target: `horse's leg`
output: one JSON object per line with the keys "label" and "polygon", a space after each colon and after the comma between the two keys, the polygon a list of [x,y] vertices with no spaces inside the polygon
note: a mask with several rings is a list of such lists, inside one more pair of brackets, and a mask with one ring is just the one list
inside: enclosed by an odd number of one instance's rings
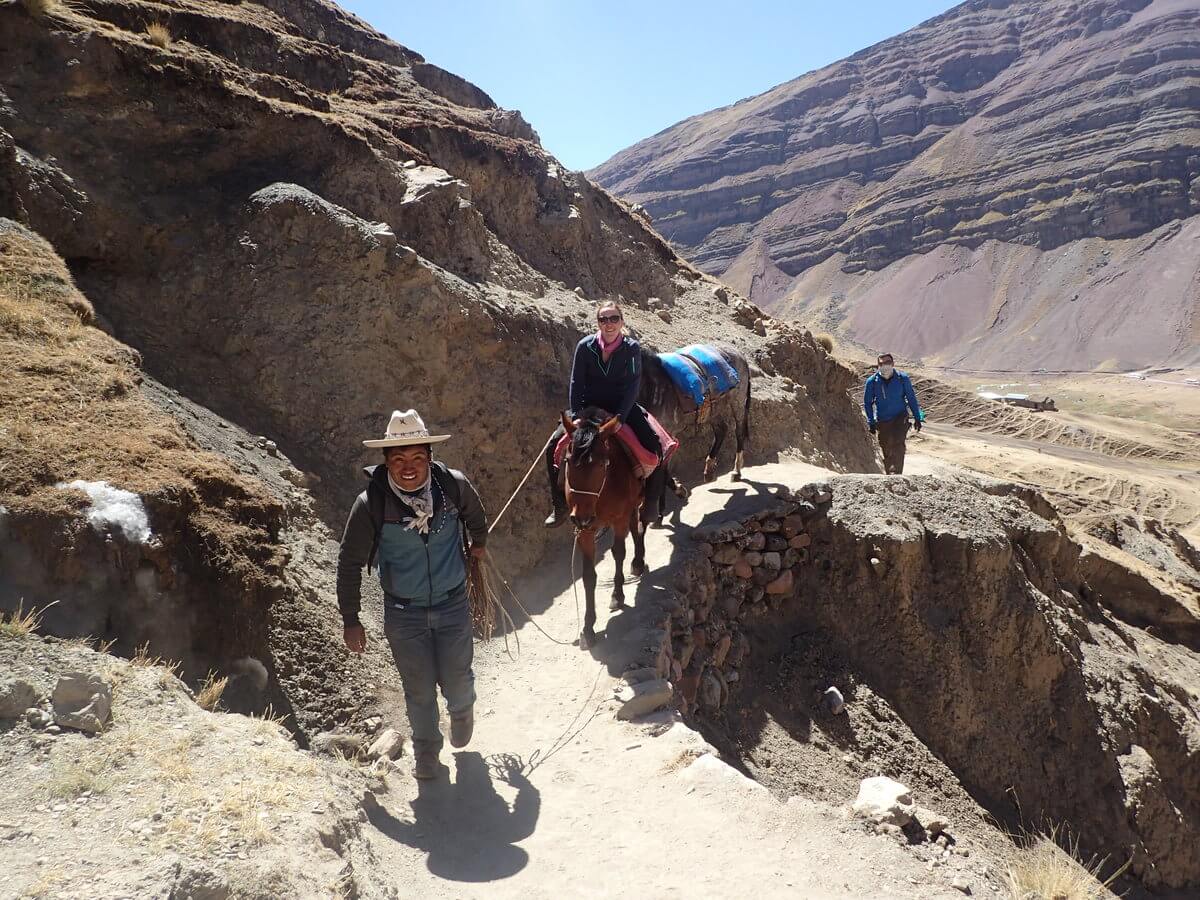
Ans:
{"label": "horse's leg", "polygon": [[641,577],[646,571],[645,558],[645,523],[640,522],[638,514],[635,510],[630,517],[630,525],[633,537],[634,551],[634,557],[631,563],[631,574]]}
{"label": "horse's leg", "polygon": [[594,624],[596,620],[595,601],[596,574],[595,565],[596,548],[595,543],[595,531],[582,531],[578,536],[578,547],[583,560],[583,578],[585,590],[585,612],[582,632],[580,638],[580,647],[588,650],[595,642]]}
{"label": "horse's leg", "polygon": [[713,429],[714,439],[705,462],[704,471],[704,479],[707,483],[716,479],[717,458],[728,429],[728,423],[722,418],[714,422]]}
{"label": "horse's leg", "polygon": [[629,526],[622,526],[614,523],[613,528],[614,533],[612,551],[614,563],[614,584],[612,597],[609,608],[611,612],[621,609],[624,603],[624,574],[623,570],[626,551],[626,533]]}
{"label": "horse's leg", "polygon": [[740,481],[742,477],[742,470],[744,463],[744,449],[749,437],[749,421],[751,396],[750,392],[751,386],[748,370],[745,376],[745,397],[740,421],[738,420],[736,408],[734,412],[734,422],[736,433],[736,449],[733,481]]}

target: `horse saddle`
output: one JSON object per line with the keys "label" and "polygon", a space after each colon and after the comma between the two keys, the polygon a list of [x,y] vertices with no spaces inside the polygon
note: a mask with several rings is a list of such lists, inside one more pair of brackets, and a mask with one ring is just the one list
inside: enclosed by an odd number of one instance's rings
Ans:
{"label": "horse saddle", "polygon": [[717,349],[708,345],[694,344],[672,352],[660,354],[663,366],[681,398],[683,411],[688,413],[695,412],[698,424],[708,420],[713,400],[736,387],[740,380],[737,372],[724,358]]}
{"label": "horse saddle", "polygon": [[[639,479],[645,479],[656,469],[659,463],[658,456],[646,448],[641,444],[632,428],[627,424],[623,424],[616,434],[619,444],[628,456]],[[645,416],[658,437],[663,449],[663,463],[667,463],[680,444],[662,425],[654,416],[647,412]],[[565,433],[556,445],[554,455],[555,465],[560,468],[571,443],[571,435]]]}

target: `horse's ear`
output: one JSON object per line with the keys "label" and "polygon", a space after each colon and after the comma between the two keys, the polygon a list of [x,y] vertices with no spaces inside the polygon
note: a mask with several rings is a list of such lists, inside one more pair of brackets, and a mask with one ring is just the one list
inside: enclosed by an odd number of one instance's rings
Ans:
{"label": "horse's ear", "polygon": [[599,432],[600,435],[609,435],[614,433],[619,430],[622,424],[620,419],[614,415],[600,427]]}
{"label": "horse's ear", "polygon": [[567,434],[570,435],[574,433],[577,428],[570,418],[567,412],[563,411],[561,415],[562,424]]}

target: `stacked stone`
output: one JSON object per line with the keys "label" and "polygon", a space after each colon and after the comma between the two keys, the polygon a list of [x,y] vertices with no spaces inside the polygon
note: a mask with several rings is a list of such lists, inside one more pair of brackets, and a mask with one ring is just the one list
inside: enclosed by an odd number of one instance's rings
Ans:
{"label": "stacked stone", "polygon": [[799,594],[805,568],[811,564],[813,549],[812,524],[824,515],[833,496],[828,484],[810,484],[795,491],[782,489],[776,502],[747,519],[696,530],[693,535],[699,553],[681,568],[675,579],[676,599],[663,635],[656,668],[676,685],[680,710],[686,714],[699,711],[716,712],[728,702],[730,686],[739,679],[738,669],[750,649],[740,622],[778,608]]}

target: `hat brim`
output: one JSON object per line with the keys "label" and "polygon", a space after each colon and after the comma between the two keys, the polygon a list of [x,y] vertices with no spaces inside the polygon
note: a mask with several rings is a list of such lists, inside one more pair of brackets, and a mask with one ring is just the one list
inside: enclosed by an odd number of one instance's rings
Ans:
{"label": "hat brim", "polygon": [[371,448],[383,448],[433,444],[442,442],[449,439],[452,435],[432,435],[419,437],[397,438],[387,438],[362,441],[365,446]]}

